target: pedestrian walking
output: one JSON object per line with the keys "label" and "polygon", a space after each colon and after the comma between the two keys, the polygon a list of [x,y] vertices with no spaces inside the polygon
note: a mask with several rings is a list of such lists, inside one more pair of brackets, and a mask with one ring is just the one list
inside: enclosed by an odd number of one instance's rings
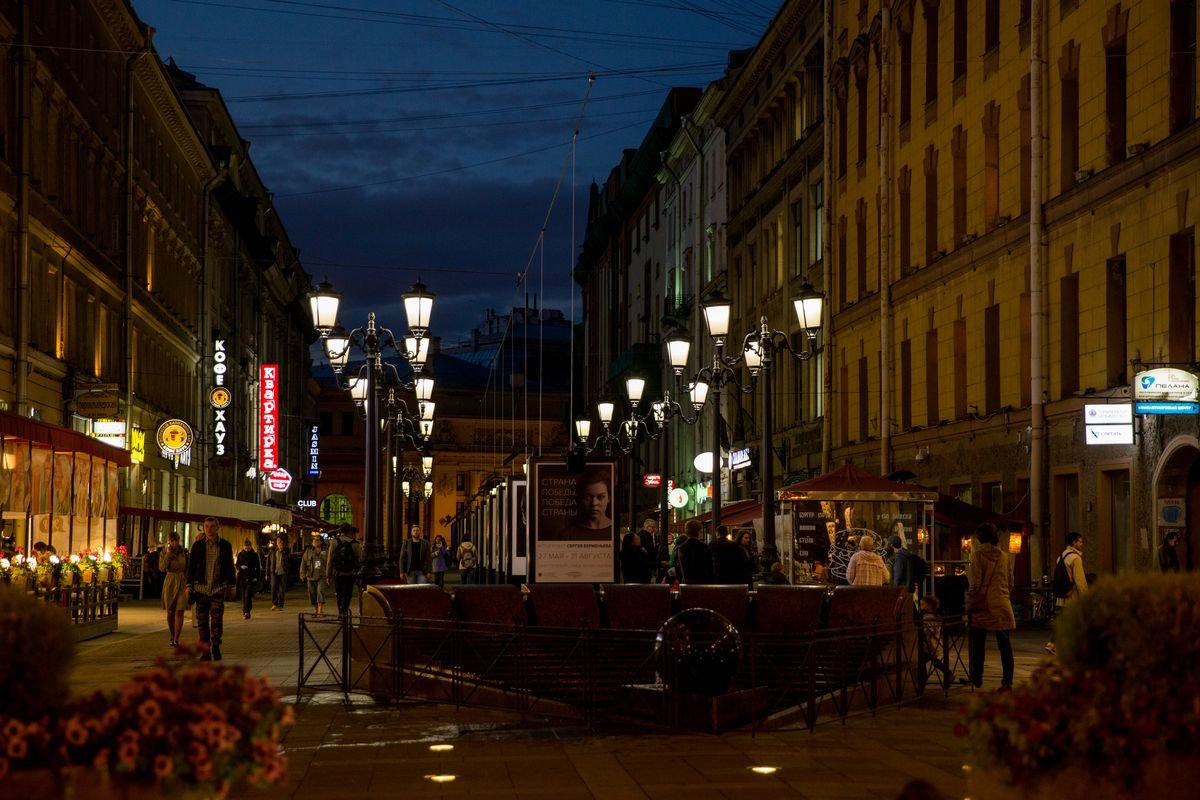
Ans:
{"label": "pedestrian walking", "polygon": [[286,541],[281,535],[275,541],[274,546],[267,555],[267,564],[266,568],[269,576],[272,601],[272,610],[283,610],[287,587],[287,574],[289,562],[289,554]]}
{"label": "pedestrian walking", "polygon": [[753,551],[753,538],[749,530],[743,530],[737,541],[741,557],[735,562],[737,565],[736,582],[745,585],[749,588],[753,589],[753,578],[755,571],[755,557]]}
{"label": "pedestrian walking", "polygon": [[437,586],[444,587],[444,577],[449,565],[450,553],[449,549],[443,536],[437,535],[434,540],[431,553],[433,566],[434,581]]}
{"label": "pedestrian walking", "polygon": [[871,533],[865,533],[860,536],[858,545],[859,549],[849,560],[846,571],[847,582],[853,585],[880,586],[887,584],[890,579],[890,573],[881,556],[875,552],[878,543]]}
{"label": "pedestrian walking", "polygon": [[400,561],[400,569],[405,576],[408,584],[427,584],[427,577],[432,571],[432,553],[429,541],[422,536],[421,528],[414,524],[410,529],[410,537],[403,545]]}
{"label": "pedestrian walking", "polygon": [[232,547],[229,542],[219,537],[219,521],[213,517],[206,517],[203,522],[204,535],[193,544],[188,558],[187,571],[187,585],[190,596],[194,602],[199,631],[200,641],[209,645],[209,651],[201,655],[201,660],[222,660],[221,644],[223,635],[224,603],[234,588],[236,580]]}
{"label": "pedestrian walking", "polygon": [[620,552],[620,559],[623,582],[627,584],[647,584],[651,582],[651,576],[654,564],[651,556],[641,538],[642,534],[630,532],[623,539]]}
{"label": "pedestrian walking", "polygon": [[187,553],[181,545],[178,532],[172,530],[168,535],[168,544],[160,561],[165,574],[162,595],[162,607],[166,610],[171,647],[178,646],[184,623],[184,616],[188,601],[186,572],[187,562]]}
{"label": "pedestrian walking", "polygon": [[362,565],[362,547],[353,535],[353,529],[349,524],[342,524],[333,540],[327,576],[334,587],[337,607],[339,616],[348,617],[357,581],[358,573]]}
{"label": "pedestrian walking", "polygon": [[251,539],[245,538],[243,545],[243,549],[238,553],[235,564],[237,577],[237,588],[242,601],[243,619],[250,619],[254,596],[257,592],[261,578],[261,563],[258,553],[254,550]]}
{"label": "pedestrian walking", "polygon": [[464,539],[456,550],[456,559],[460,573],[460,581],[463,585],[476,583],[477,552],[471,539]]}
{"label": "pedestrian walking", "polygon": [[1002,670],[1001,691],[1010,691],[1013,682],[1014,662],[1010,633],[1016,626],[1011,600],[1012,582],[1012,568],[1007,554],[999,548],[997,529],[990,523],[981,523],[976,532],[978,546],[974,548],[968,572],[969,588],[965,597],[970,627],[968,633],[970,679],[976,688],[982,687],[986,641],[989,633],[994,633],[1000,652]]}
{"label": "pedestrian walking", "polygon": [[[1075,531],[1067,533],[1066,547],[1056,562],[1052,586],[1056,598],[1055,605],[1056,615],[1065,604],[1079,598],[1088,591],[1088,583],[1083,561],[1083,549],[1085,541],[1083,535]],[[1056,655],[1056,646],[1052,638],[1045,646],[1045,651],[1052,655]]]}
{"label": "pedestrian walking", "polygon": [[325,590],[328,583],[328,555],[323,537],[320,533],[314,533],[311,546],[305,550],[302,556],[300,570],[300,577],[307,585],[310,603],[314,608],[314,615],[318,617],[323,616],[323,608],[325,601]]}
{"label": "pedestrian walking", "polygon": [[698,520],[690,520],[685,527],[685,540],[676,547],[676,575],[680,583],[701,584],[714,584],[713,557],[710,547],[700,539],[702,527]]}

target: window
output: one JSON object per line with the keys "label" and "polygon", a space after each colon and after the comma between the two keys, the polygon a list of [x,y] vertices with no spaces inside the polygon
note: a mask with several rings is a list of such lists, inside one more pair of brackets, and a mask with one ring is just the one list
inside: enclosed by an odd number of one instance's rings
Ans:
{"label": "window", "polygon": [[1032,336],[1031,301],[1030,293],[1026,291],[1020,295],[1020,374],[1019,378],[1021,407],[1030,407],[1032,395],[1031,376]]}
{"label": "window", "polygon": [[984,409],[989,413],[1001,407],[1000,365],[1001,359],[1000,332],[1000,305],[992,304],[985,309],[984,320],[984,363],[985,367],[984,382]]}
{"label": "window", "polygon": [[837,141],[837,162],[839,178],[845,177],[847,170],[847,149],[848,127],[847,101],[844,91],[838,93],[838,130],[839,134],[835,137]]}
{"label": "window", "polygon": [[1122,386],[1128,384],[1127,365],[1127,301],[1125,256],[1121,255],[1108,260],[1106,264],[1106,341],[1107,387]]}
{"label": "window", "polygon": [[350,411],[341,412],[341,428],[340,435],[345,436],[350,436],[354,435],[355,429],[355,413]]}
{"label": "window", "polygon": [[1127,133],[1127,52],[1124,36],[1105,49],[1106,81],[1105,95],[1106,143],[1107,163],[1111,166],[1126,159]]}
{"label": "window", "polygon": [[954,321],[954,353],[953,357],[954,371],[954,388],[955,416],[959,419],[965,418],[968,413],[967,368],[967,322],[964,317],[960,317]]}
{"label": "window", "polygon": [[952,139],[953,215],[952,221],[953,229],[953,240],[951,250],[962,244],[967,232],[967,176],[966,153],[966,131],[959,125],[954,128]]}
{"label": "window", "polygon": [[463,493],[466,491],[467,481],[467,474],[463,472],[458,472],[456,475],[456,492]]}
{"label": "window", "polygon": [[1170,4],[1169,115],[1169,133],[1175,134],[1195,120],[1196,86],[1196,0],[1173,0]]}
{"label": "window", "polygon": [[823,257],[823,233],[824,211],[823,182],[819,181],[812,186],[812,196],[810,228],[812,234],[809,239],[809,265],[817,264]]}
{"label": "window", "polygon": [[322,500],[319,513],[321,518],[332,524],[353,524],[352,506],[349,499],[344,494],[329,494]]}
{"label": "window", "polygon": [[1000,7],[999,0],[985,0],[984,17],[984,50],[985,54],[998,49],[1000,36]]}
{"label": "window", "polygon": [[[1103,470],[1101,485],[1101,507],[1107,511],[1101,518],[1100,544],[1101,556],[1101,568],[1107,567],[1116,572],[1125,572],[1132,569],[1131,557],[1132,553],[1130,489],[1131,485],[1129,469]],[[1104,559],[1104,550],[1110,550],[1111,559]],[[1111,560],[1108,565],[1103,562]]]}
{"label": "window", "polygon": [[804,205],[802,201],[797,201],[792,203],[790,207],[792,234],[792,249],[791,256],[793,275],[801,275],[807,263],[807,259],[804,247],[804,237],[803,233],[804,221]]}
{"label": "window", "polygon": [[908,273],[911,269],[911,169],[905,165],[899,171],[899,178],[897,182],[898,192],[898,249],[899,267],[902,275]]}
{"label": "window", "polygon": [[[841,442],[843,445],[849,443],[849,405],[850,391],[838,391],[839,403],[839,415],[841,423]],[[847,365],[843,364],[839,371],[839,386],[844,387],[849,387],[849,369]]]}
{"label": "window", "polygon": [[913,427],[912,420],[912,355],[911,340],[906,338],[901,342],[900,351],[900,402],[901,426],[902,430],[909,430]]}
{"label": "window", "polygon": [[333,435],[333,416],[332,412],[326,411],[320,411],[318,417],[318,428],[320,436],[328,436]]}
{"label": "window", "polygon": [[924,164],[925,176],[925,233],[926,259],[927,265],[933,263],[940,255],[938,248],[937,167],[937,150],[930,144],[927,148]]}
{"label": "window", "polygon": [[965,77],[967,70],[967,51],[968,29],[968,0],[954,0],[954,43],[953,78],[956,82]]}
{"label": "window", "polygon": [[1050,547],[1051,553],[1060,553],[1065,546],[1065,539],[1067,532],[1080,532],[1079,485],[1078,473],[1053,475],[1050,522],[1052,527],[1051,533],[1053,541]]}
{"label": "window", "polygon": [[926,425],[931,426],[937,425],[940,421],[939,401],[938,390],[939,385],[938,376],[939,357],[938,348],[938,336],[936,328],[926,332],[925,370],[926,384]]}
{"label": "window", "polygon": [[865,356],[858,359],[858,418],[859,441],[866,441],[870,438],[869,421],[870,410],[869,395],[869,371],[868,360]]}
{"label": "window", "polygon": [[938,4],[925,6],[924,15],[926,23],[926,43],[925,47],[926,69],[926,82],[925,101],[927,105],[936,101],[938,88],[937,83],[938,41]]}
{"label": "window", "polygon": [[1063,54],[1059,61],[1059,66],[1061,81],[1061,107],[1060,111],[1061,131],[1061,177],[1061,190],[1065,191],[1075,186],[1076,182],[1075,174],[1079,169],[1079,48],[1070,40],[1064,47]]}
{"label": "window", "polygon": [[1195,291],[1195,252],[1194,229],[1189,228],[1185,231],[1171,235],[1169,243],[1169,359],[1173,362],[1189,362],[1194,360],[1196,314]]}
{"label": "window", "polygon": [[1020,192],[1020,207],[1022,215],[1028,213],[1030,209],[1031,146],[1031,123],[1029,74],[1024,74],[1022,78],[1018,96],[1018,104],[1020,115],[1020,174],[1019,178]]}
{"label": "window", "polygon": [[856,209],[857,298],[862,299],[867,293],[867,267],[868,263],[867,244],[867,204],[864,198],[859,198]]}
{"label": "window", "polygon": [[864,65],[856,82],[858,107],[857,132],[857,161],[859,165],[865,164],[867,157],[868,97],[867,69]]}
{"label": "window", "polygon": [[848,305],[847,284],[847,257],[846,253],[847,247],[847,221],[845,215],[839,217],[838,228],[838,302],[843,306]]}
{"label": "window", "polygon": [[1078,273],[1072,273],[1061,278],[1060,319],[1060,342],[1061,386],[1060,397],[1068,397],[1079,389],[1079,286]]}
{"label": "window", "polygon": [[999,214],[999,132],[1000,109],[994,102],[989,102],[985,109],[983,120],[984,150],[984,229],[990,231],[996,227]]}
{"label": "window", "polygon": [[900,72],[899,101],[899,126],[907,125],[911,119],[912,47],[912,41],[911,22],[906,30],[901,26],[899,37],[899,68]]}

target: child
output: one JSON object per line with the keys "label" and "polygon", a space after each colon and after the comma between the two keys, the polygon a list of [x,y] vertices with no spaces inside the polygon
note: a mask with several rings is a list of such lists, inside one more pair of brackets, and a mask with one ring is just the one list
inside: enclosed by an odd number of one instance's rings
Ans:
{"label": "child", "polygon": [[923,646],[922,665],[927,669],[929,664],[943,674],[943,683],[948,683],[951,678],[950,670],[944,659],[944,652],[942,632],[942,619],[939,609],[940,603],[937,597],[930,595],[926,595],[921,598],[920,605],[922,626]]}

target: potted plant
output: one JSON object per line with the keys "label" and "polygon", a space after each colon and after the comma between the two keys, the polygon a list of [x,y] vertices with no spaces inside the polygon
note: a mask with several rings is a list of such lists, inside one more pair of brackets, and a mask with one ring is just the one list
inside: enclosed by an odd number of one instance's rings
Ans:
{"label": "potted plant", "polygon": [[1009,693],[975,696],[963,710],[963,719],[955,729],[968,743],[970,796],[976,800],[999,798],[1086,798],[1090,800],[1131,797],[1188,796],[1200,767],[1200,672],[1200,644],[1193,633],[1200,624],[1200,575],[1135,575],[1103,579],[1087,595],[1065,607],[1056,625],[1058,661],[1042,664],[1029,679]]}
{"label": "potted plant", "polygon": [[116,580],[120,581],[124,579],[124,573],[129,560],[128,547],[125,545],[118,545],[109,555],[108,559],[115,573]]}

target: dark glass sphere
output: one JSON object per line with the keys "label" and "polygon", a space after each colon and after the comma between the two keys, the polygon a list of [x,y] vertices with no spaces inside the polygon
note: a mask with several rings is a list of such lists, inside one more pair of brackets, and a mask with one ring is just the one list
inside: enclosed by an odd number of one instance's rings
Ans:
{"label": "dark glass sphere", "polygon": [[660,676],[669,690],[686,693],[712,696],[725,693],[740,669],[742,653],[739,633],[727,618],[709,609],[696,608],[686,610],[672,617],[661,626],[656,637],[655,659]]}

